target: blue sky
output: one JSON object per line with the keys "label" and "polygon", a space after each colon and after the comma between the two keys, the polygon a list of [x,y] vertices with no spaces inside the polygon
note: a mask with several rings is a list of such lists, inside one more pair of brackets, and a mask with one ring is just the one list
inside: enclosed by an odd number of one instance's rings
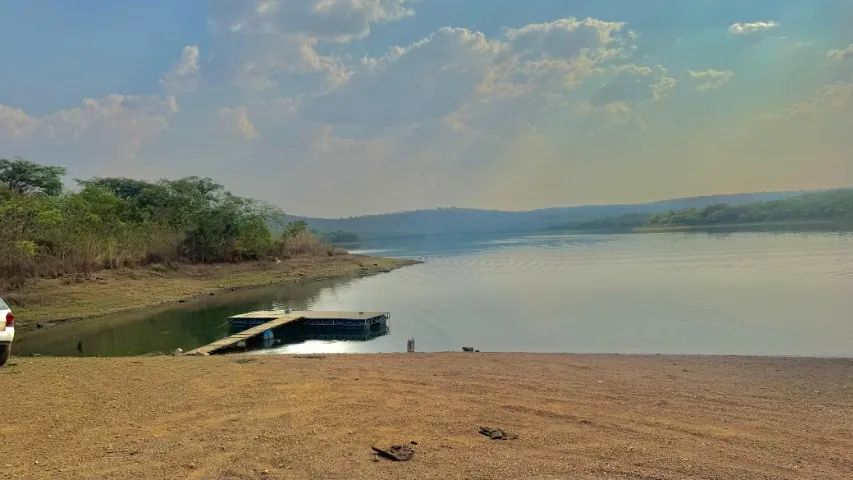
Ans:
{"label": "blue sky", "polygon": [[74,177],[117,175],[148,178],[208,175],[238,193],[274,202],[289,212],[331,216],[444,206],[520,209],[573,204],[642,201],[684,195],[853,185],[853,141],[847,131],[853,115],[853,1],[594,1],[312,0],[90,2],[0,2],[0,157],[19,156],[45,163],[66,165]]}

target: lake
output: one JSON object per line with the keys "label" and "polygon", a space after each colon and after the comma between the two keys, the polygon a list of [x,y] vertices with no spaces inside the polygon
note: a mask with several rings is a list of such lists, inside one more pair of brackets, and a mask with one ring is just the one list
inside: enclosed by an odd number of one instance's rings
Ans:
{"label": "lake", "polygon": [[378,352],[405,351],[406,339],[414,337],[418,351],[457,351],[466,345],[485,351],[646,353],[853,356],[853,235],[848,233],[719,233],[681,232],[632,234],[581,234],[449,237],[377,242],[363,246],[361,253],[422,259],[424,263],[377,276],[230,292],[201,301],[59,325],[23,335],[16,344],[17,354],[78,355],[130,355],[188,349],[227,335],[229,315],[257,309],[378,310],[391,312],[390,333],[368,340],[298,340],[261,351],[265,353]]}

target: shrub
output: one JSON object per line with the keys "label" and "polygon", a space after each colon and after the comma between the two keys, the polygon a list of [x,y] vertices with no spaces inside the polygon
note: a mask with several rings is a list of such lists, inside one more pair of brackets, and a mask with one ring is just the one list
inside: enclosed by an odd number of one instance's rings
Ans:
{"label": "shrub", "polygon": [[326,255],[330,248],[330,246],[316,235],[306,230],[302,230],[290,236],[284,234],[279,241],[279,254],[284,257],[305,256],[305,255],[318,256]]}

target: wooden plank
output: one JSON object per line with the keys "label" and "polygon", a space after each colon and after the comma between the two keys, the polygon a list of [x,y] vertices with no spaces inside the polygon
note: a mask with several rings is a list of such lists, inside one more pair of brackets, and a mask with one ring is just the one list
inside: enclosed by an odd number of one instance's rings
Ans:
{"label": "wooden plank", "polygon": [[[254,318],[265,319],[263,318],[275,319],[283,317],[289,315],[285,310],[268,310],[264,311],[255,311],[237,315],[235,315],[228,318]],[[293,313],[298,313],[296,312],[290,312]]]}
{"label": "wooden plank", "polygon": [[201,347],[192,350],[186,353],[188,355],[208,355],[214,352],[237,344],[241,342],[262,334],[267,331],[284,325],[302,318],[298,311],[287,314],[281,312],[279,317],[272,320],[222,339]]}
{"label": "wooden plank", "polygon": [[342,319],[365,320],[381,316],[388,316],[389,312],[373,312],[363,311],[359,312],[349,311],[293,311],[289,313],[283,310],[269,310],[267,311],[257,311],[240,314],[229,317],[231,319],[274,319],[293,314],[298,314],[307,319]]}

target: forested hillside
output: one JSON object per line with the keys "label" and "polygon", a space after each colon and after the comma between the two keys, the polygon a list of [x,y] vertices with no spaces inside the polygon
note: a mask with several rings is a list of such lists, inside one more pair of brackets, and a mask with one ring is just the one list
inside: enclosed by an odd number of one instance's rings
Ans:
{"label": "forested hillside", "polygon": [[799,194],[801,192],[761,192],[729,195],[717,195],[676,199],[640,204],[624,204],[559,207],[517,212],[458,208],[447,208],[333,219],[326,219],[287,215],[283,217],[283,222],[306,221],[311,228],[321,232],[343,231],[357,235],[361,239],[445,235],[493,233],[515,233],[544,231],[564,228],[582,222],[588,222],[620,215],[652,214],[691,207],[699,208],[718,203],[740,204],[757,201],[780,199]]}
{"label": "forested hillside", "polygon": [[587,221],[573,223],[565,227],[570,230],[611,230],[622,231],[643,228],[690,227],[729,225],[795,225],[800,224],[821,225],[825,228],[848,228],[853,226],[853,189],[839,189],[819,192],[809,192],[774,200],[736,204],[716,203],[700,208],[673,209],[659,213],[634,212]]}
{"label": "forested hillside", "polygon": [[772,201],[750,203],[742,205],[714,204],[701,209],[693,208],[656,214],[648,217],[648,224],[652,226],[690,226],[755,223],[829,222],[837,224],[853,224],[853,189],[840,189],[827,191],[806,193],[798,196]]}

